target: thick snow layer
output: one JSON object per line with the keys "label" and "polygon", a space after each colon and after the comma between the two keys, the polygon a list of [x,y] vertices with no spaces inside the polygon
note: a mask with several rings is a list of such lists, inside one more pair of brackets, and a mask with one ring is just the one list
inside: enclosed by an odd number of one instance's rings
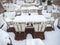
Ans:
{"label": "thick snow layer", "polygon": [[7,45],[7,43],[10,43],[9,37],[8,33],[1,29],[0,30],[0,45]]}
{"label": "thick snow layer", "polygon": [[45,32],[45,40],[44,41],[45,45],[60,45],[60,30],[55,31]]}
{"label": "thick snow layer", "polygon": [[[58,21],[58,19],[56,19],[55,23],[54,23],[54,29],[55,31],[49,31],[48,32],[47,31],[44,34],[45,35],[45,40],[42,40],[45,45],[60,45],[60,29],[57,28],[57,21]],[[12,43],[13,45],[26,45],[26,39],[25,40],[19,40],[19,41],[15,40],[15,34],[11,32],[8,33],[12,41]],[[0,41],[1,43],[3,43],[3,45],[5,45],[5,43],[2,42],[3,41],[1,37],[2,35],[0,34],[1,36],[0,37],[1,38]],[[33,40],[32,36],[30,34],[27,35],[28,37],[25,38],[30,39],[29,36],[30,35]],[[2,40],[2,41],[1,41]],[[0,44],[1,45],[1,44]],[[36,45],[36,44],[35,45]]]}
{"label": "thick snow layer", "polygon": [[[45,32],[45,40],[43,40],[44,44],[47,45],[60,45],[60,29],[57,28],[57,24],[58,20],[57,18],[54,24],[54,27],[55,31],[53,31]],[[25,40],[21,41],[18,41],[14,40],[13,42],[14,42],[14,41],[18,43],[12,43],[15,45],[17,44],[20,45],[25,45],[26,40],[25,42]],[[12,34],[13,33],[9,34],[12,35]]]}
{"label": "thick snow layer", "polygon": [[54,27],[55,31],[51,31],[47,32],[46,30],[45,34],[45,40],[44,41],[45,45],[60,45],[60,29],[57,28],[58,19],[56,19],[54,25]]}

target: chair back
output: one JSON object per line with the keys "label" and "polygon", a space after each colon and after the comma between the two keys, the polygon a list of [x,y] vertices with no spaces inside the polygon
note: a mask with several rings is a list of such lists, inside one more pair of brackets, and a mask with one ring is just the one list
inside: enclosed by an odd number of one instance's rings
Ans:
{"label": "chair back", "polygon": [[26,3],[31,3],[35,2],[35,0],[25,0]]}
{"label": "chair back", "polygon": [[60,16],[58,19],[58,25],[60,28]]}
{"label": "chair back", "polygon": [[22,28],[21,30],[21,24],[17,22],[14,22],[13,26],[14,26],[16,32],[21,32]]}
{"label": "chair back", "polygon": [[33,25],[35,32],[39,32],[39,23],[33,23]]}
{"label": "chair back", "polygon": [[15,31],[18,32],[25,32],[26,23],[15,22],[14,25]]}
{"label": "chair back", "polygon": [[53,6],[49,6],[48,4],[47,9],[48,13],[51,13],[53,8]]}
{"label": "chair back", "polygon": [[58,13],[52,13],[52,18],[53,16],[55,20],[56,19],[58,18],[60,14]]}
{"label": "chair back", "polygon": [[16,14],[15,12],[6,12],[5,11],[4,16],[10,18],[14,18]]}
{"label": "chair back", "polygon": [[39,32],[44,32],[45,31],[46,23],[45,22],[41,22],[40,24],[39,22]]}
{"label": "chair back", "polygon": [[30,9],[30,14],[33,15],[38,15],[38,10],[36,9],[32,9],[31,11]]}
{"label": "chair back", "polygon": [[3,31],[7,31],[7,24],[3,18],[0,18],[0,29],[5,30]]}
{"label": "chair back", "polygon": [[44,13],[43,16],[47,18],[47,19],[51,18],[51,13]]}
{"label": "chair back", "polygon": [[35,30],[35,32],[44,32],[46,25],[46,23],[45,22],[41,22],[39,23],[34,23],[33,26]]}
{"label": "chair back", "polygon": [[27,25],[26,23],[21,23],[21,26],[22,30],[20,31],[25,32],[25,27],[26,29]]}

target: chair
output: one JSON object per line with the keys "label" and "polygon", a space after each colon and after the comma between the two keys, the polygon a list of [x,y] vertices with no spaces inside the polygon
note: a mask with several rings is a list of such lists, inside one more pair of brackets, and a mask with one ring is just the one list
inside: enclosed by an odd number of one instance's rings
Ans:
{"label": "chair", "polygon": [[4,3],[6,4],[2,4],[5,10],[7,10],[9,5],[7,4],[9,3]]}
{"label": "chair", "polygon": [[56,19],[59,17],[60,13],[59,11],[60,11],[59,7],[60,9],[60,7],[55,5],[54,4],[54,9],[52,11],[52,18],[53,16],[55,20]]}
{"label": "chair", "polygon": [[45,22],[41,22],[39,23],[33,23],[33,26],[35,30],[35,32],[44,32],[46,25],[46,23]]}
{"label": "chair", "polygon": [[39,22],[39,32],[44,32],[46,25],[46,23],[45,22],[41,22],[40,24]]}
{"label": "chair", "polygon": [[57,10],[59,8],[58,5],[53,5],[55,4],[52,5],[55,10]]}
{"label": "chair", "polygon": [[47,19],[49,20],[45,23],[47,23],[47,27],[54,27],[54,19],[53,16],[51,19]]}
{"label": "chair", "polygon": [[21,15],[28,15],[28,10],[21,10]]}
{"label": "chair", "polygon": [[27,3],[32,3],[36,0],[28,0],[30,1],[26,0],[24,1]]}
{"label": "chair", "polygon": [[17,5],[22,6],[23,3],[24,5],[24,1],[22,0],[16,0],[16,4],[19,4]]}
{"label": "chair", "polygon": [[1,18],[0,19],[0,29],[5,30],[3,31],[7,31],[7,25],[5,21]]}
{"label": "chair", "polygon": [[14,26],[16,32],[21,32],[22,28],[21,30],[21,24],[17,22],[14,22],[13,26]]}
{"label": "chair", "polygon": [[58,18],[60,14],[58,13],[52,13],[52,18],[53,16],[55,20],[56,19]]}
{"label": "chair", "polygon": [[21,31],[21,32],[25,32],[25,27],[26,29],[27,25],[26,23],[21,23],[22,30]]}
{"label": "chair", "polygon": [[[31,9],[30,11],[31,15],[38,15],[38,10],[36,9]],[[32,8],[33,8],[33,7],[32,6]]]}
{"label": "chair", "polygon": [[22,23],[16,22],[14,24],[15,31],[18,32],[24,32],[25,31],[26,23]]}
{"label": "chair", "polygon": [[9,3],[7,8],[6,11],[10,12],[11,11],[15,11],[15,9],[14,4],[10,3]]}
{"label": "chair", "polygon": [[[59,25],[58,22],[59,24],[58,19],[59,21],[58,17],[54,22],[54,30],[60,30],[59,27],[58,29]],[[57,26],[58,26],[58,27],[57,27]]]}
{"label": "chair", "polygon": [[36,0],[24,0],[25,5],[24,3],[24,5],[33,6],[39,5],[39,2]]}
{"label": "chair", "polygon": [[47,18],[47,19],[51,18],[51,13],[43,13],[43,16]]}
{"label": "chair", "polygon": [[35,32],[39,32],[39,23],[33,23],[33,26],[35,30]]}
{"label": "chair", "polygon": [[58,6],[57,9],[60,13],[60,6]]}
{"label": "chair", "polygon": [[3,18],[4,20],[4,14],[2,12],[0,15],[0,18]]}
{"label": "chair", "polygon": [[16,11],[16,16],[20,16],[21,15],[21,11],[19,10]]}
{"label": "chair", "polygon": [[4,15],[5,17],[10,18],[14,18],[16,14],[16,12],[5,12]]}
{"label": "chair", "polygon": [[12,27],[13,27],[13,23],[12,22],[16,14],[15,12],[5,12],[4,14],[4,18],[10,18],[10,22],[7,22],[7,23],[9,27],[7,28]]}
{"label": "chair", "polygon": [[45,15],[43,16],[47,18],[47,27],[51,26],[50,27],[52,26],[53,28],[54,19],[55,18],[51,16],[51,13],[46,13],[42,14]]}
{"label": "chair", "polygon": [[42,14],[43,14],[47,13],[47,10],[42,10]]}
{"label": "chair", "polygon": [[3,4],[7,2],[6,0],[1,0],[1,1]]}
{"label": "chair", "polygon": [[47,9],[48,13],[51,13],[53,8],[53,6],[49,6],[48,4]]}
{"label": "chair", "polygon": [[60,16],[58,19],[58,25],[60,28]]}

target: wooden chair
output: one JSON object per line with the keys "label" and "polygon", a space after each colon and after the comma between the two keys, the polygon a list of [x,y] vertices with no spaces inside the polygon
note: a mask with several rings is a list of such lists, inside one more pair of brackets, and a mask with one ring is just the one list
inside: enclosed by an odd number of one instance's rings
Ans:
{"label": "wooden chair", "polygon": [[4,15],[5,17],[10,18],[14,18],[16,14],[16,12],[5,12]]}
{"label": "wooden chair", "polygon": [[22,29],[21,28],[21,24],[17,22],[14,22],[13,27],[14,25],[15,31],[20,33]]}
{"label": "wooden chair", "polygon": [[3,31],[7,31],[7,24],[4,19],[0,18],[0,29],[5,30]]}
{"label": "wooden chair", "polygon": [[[38,10],[36,9],[31,9],[30,12],[31,15],[38,15]],[[33,8],[33,7],[32,6],[32,8]]]}
{"label": "wooden chair", "polygon": [[48,13],[51,13],[53,8],[53,6],[49,6],[48,4],[47,9]]}
{"label": "wooden chair", "polygon": [[41,22],[40,24],[39,22],[39,32],[44,32],[45,31],[46,23],[45,22]]}
{"label": "wooden chair", "polygon": [[[4,15],[4,20],[6,18],[10,18],[10,22],[7,22],[7,23],[9,27],[7,28],[12,27],[13,27],[13,25],[12,21],[14,18],[16,14],[15,12],[5,12]],[[9,21],[9,20],[8,19],[8,21]]]}
{"label": "wooden chair", "polygon": [[33,26],[35,30],[35,32],[44,32],[46,25],[46,23],[45,22],[41,22],[39,23],[34,23]]}
{"label": "wooden chair", "polygon": [[35,32],[39,32],[39,23],[33,23],[33,25]]}
{"label": "wooden chair", "polygon": [[15,31],[20,33],[21,32],[25,32],[26,23],[22,23],[16,22],[14,24]]}
{"label": "wooden chair", "polygon": [[21,10],[21,15],[28,15],[28,10]]}

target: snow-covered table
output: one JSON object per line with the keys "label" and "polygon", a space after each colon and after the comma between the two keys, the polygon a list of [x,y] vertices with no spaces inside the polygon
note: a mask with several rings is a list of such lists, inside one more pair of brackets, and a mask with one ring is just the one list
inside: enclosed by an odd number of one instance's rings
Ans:
{"label": "snow-covered table", "polygon": [[25,23],[33,22],[31,23],[38,22],[46,22],[48,20],[42,15],[29,15],[31,16],[27,15],[23,15],[19,16],[16,16],[14,20],[12,21],[15,22],[27,22]]}

